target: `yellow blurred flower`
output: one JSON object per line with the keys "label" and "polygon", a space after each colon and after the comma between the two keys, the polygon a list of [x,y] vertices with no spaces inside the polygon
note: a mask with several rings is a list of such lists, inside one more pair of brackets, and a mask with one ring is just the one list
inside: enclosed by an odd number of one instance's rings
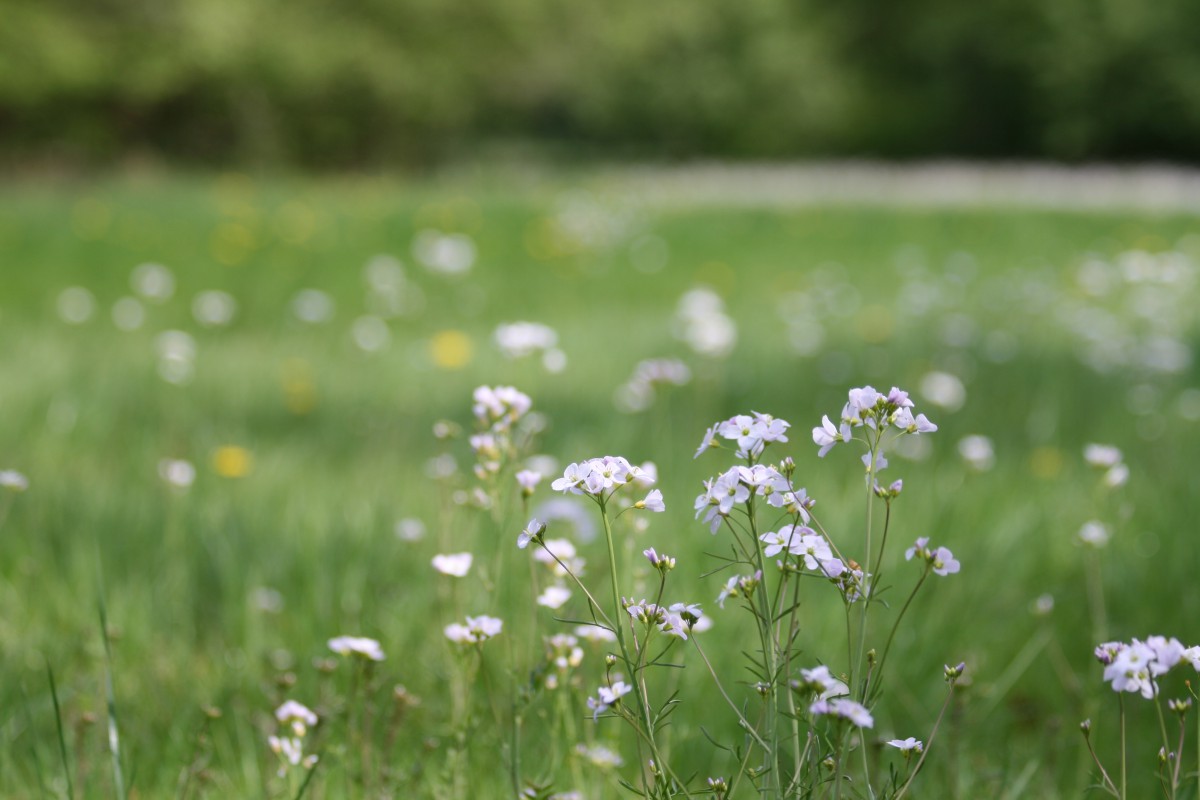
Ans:
{"label": "yellow blurred flower", "polygon": [[1064,460],[1061,451],[1051,446],[1045,446],[1034,449],[1030,457],[1030,470],[1037,478],[1048,479],[1057,477],[1062,469]]}
{"label": "yellow blurred flower", "polygon": [[435,334],[430,341],[430,356],[437,367],[449,370],[459,369],[467,365],[471,361],[473,348],[471,338],[462,331],[450,329]]}
{"label": "yellow blurred flower", "polygon": [[246,476],[251,470],[253,466],[253,455],[245,448],[234,445],[226,445],[218,448],[214,452],[212,460],[213,468],[219,475],[229,478],[238,478]]}

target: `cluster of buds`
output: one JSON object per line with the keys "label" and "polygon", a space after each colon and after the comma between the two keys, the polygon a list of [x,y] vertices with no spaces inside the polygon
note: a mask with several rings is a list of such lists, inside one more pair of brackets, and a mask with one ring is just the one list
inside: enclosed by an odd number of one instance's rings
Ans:
{"label": "cluster of buds", "polygon": [[664,574],[669,571],[674,569],[676,565],[676,558],[663,554],[659,555],[654,548],[649,548],[642,553],[655,569]]}
{"label": "cluster of buds", "polygon": [[762,579],[762,573],[760,569],[751,576],[733,576],[728,579],[717,599],[719,607],[724,608],[725,601],[731,597],[740,597],[751,598]]}

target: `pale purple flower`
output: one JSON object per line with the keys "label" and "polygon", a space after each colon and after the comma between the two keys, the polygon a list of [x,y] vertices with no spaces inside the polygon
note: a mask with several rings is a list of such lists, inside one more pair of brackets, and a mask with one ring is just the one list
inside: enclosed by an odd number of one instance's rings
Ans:
{"label": "pale purple flower", "polygon": [[276,718],[281,725],[290,725],[296,737],[303,737],[306,733],[308,727],[315,726],[318,721],[317,715],[301,703],[292,700],[288,700],[276,709],[275,714]]}
{"label": "pale purple flower", "polygon": [[652,566],[661,571],[668,571],[675,568],[676,563],[675,558],[665,555],[660,555],[654,548],[650,548],[642,552]]}
{"label": "pale purple flower", "polygon": [[813,442],[819,446],[818,456],[823,457],[836,443],[849,441],[851,437],[850,423],[843,422],[839,428],[835,426],[826,414],[822,419],[822,427],[812,428]]}
{"label": "pale purple flower", "polygon": [[1178,639],[1155,635],[1147,637],[1145,643],[1154,653],[1154,659],[1150,665],[1151,676],[1156,677],[1166,673],[1181,661],[1185,649]]}
{"label": "pale purple flower", "polygon": [[619,702],[620,698],[632,691],[632,687],[622,681],[617,681],[608,687],[602,686],[598,688],[598,696],[594,698],[589,697],[587,701],[588,708],[593,710],[593,721],[597,719],[599,715]]}
{"label": "pale purple flower", "polygon": [[849,689],[846,683],[835,677],[824,664],[811,669],[801,669],[801,680],[797,683],[797,688],[806,690],[818,696],[818,699],[828,699],[836,697],[849,695]]}
{"label": "pale purple flower", "polygon": [[649,492],[644,499],[635,503],[633,508],[647,510],[653,512],[661,512],[665,511],[665,507],[660,490],[656,489]]}
{"label": "pale purple flower", "polygon": [[873,452],[865,453],[861,458],[867,473],[870,474],[876,473],[886,468],[889,463],[882,449],[878,449]]}
{"label": "pale purple flower", "polygon": [[1131,644],[1118,651],[1110,664],[1105,667],[1103,679],[1110,682],[1115,692],[1137,692],[1147,699],[1153,699],[1157,694],[1158,688],[1152,677],[1150,666],[1156,657],[1154,650],[1144,643],[1134,639]]}
{"label": "pale purple flower", "polygon": [[718,424],[712,426],[707,429],[701,443],[693,458],[697,458],[710,448],[717,446],[714,442],[714,438],[717,432]]}
{"label": "pale purple flower", "polygon": [[934,574],[941,576],[958,573],[960,570],[960,562],[954,558],[952,553],[948,548],[942,547],[938,547],[931,557],[930,562]]}
{"label": "pale purple flower", "polygon": [[518,535],[517,544],[519,549],[525,549],[532,542],[539,541],[544,534],[546,526],[533,517],[524,530]]}
{"label": "pale purple flower", "polygon": [[874,724],[873,717],[867,708],[858,702],[844,698],[833,698],[831,699],[819,699],[809,706],[809,713],[813,716],[831,716],[846,719],[856,726],[862,728],[871,728]]}
{"label": "pale purple flower", "polygon": [[524,495],[529,496],[533,494],[538,484],[542,479],[541,473],[531,470],[523,470],[516,473],[515,478]]}
{"label": "pale purple flower", "polygon": [[913,403],[909,398],[909,393],[893,386],[886,398],[886,402],[891,405],[901,408],[909,408],[913,407]]}
{"label": "pale purple flower", "polygon": [[1184,649],[1180,655],[1182,660],[1188,662],[1200,674],[1200,645]]}
{"label": "pale purple flower", "polygon": [[550,487],[555,491],[569,492],[577,494],[583,493],[578,488],[587,477],[590,472],[586,464],[570,463],[564,470],[563,476],[553,481]]}
{"label": "pale purple flower", "polygon": [[902,752],[906,758],[913,754],[922,754],[924,746],[923,743],[912,736],[903,740],[897,739],[889,740],[886,744],[896,748]]}

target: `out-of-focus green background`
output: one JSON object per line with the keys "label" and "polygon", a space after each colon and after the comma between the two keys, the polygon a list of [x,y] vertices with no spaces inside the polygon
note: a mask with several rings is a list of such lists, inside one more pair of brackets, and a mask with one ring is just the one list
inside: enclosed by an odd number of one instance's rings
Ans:
{"label": "out-of-focus green background", "polygon": [[[1117,760],[1117,702],[1090,653],[1100,639],[1167,634],[1197,645],[1194,528],[1200,437],[1200,183],[1185,169],[929,166],[729,166],[700,160],[991,158],[1193,162],[1200,156],[1200,6],[1192,2],[783,2],[552,3],[541,0],[46,2],[7,0],[0,8],[0,463],[28,478],[26,491],[0,486],[0,796],[40,795],[114,797],[110,711],[127,785],[137,797],[294,797],[267,742],[284,699],[308,702],[323,718],[308,740],[323,756],[308,796],[455,796],[455,775],[470,774],[469,797],[508,799],[513,699],[543,665],[541,637],[565,628],[532,600],[545,575],[529,571],[515,533],[554,499],[547,484],[567,462],[608,453],[657,462],[668,509],[643,532],[619,529],[624,588],[645,591],[644,546],[678,557],[671,598],[705,604],[712,658],[738,703],[758,703],[743,653],[754,648],[733,607],[717,609],[721,545],[691,515],[703,480],[731,466],[729,452],[690,458],[707,425],[753,408],[793,422],[789,454],[832,537],[851,552],[862,542],[862,471],[847,447],[818,460],[808,432],[857,385],[904,386],[941,429],[893,457],[886,478],[902,477],[878,634],[915,578],[900,553],[918,535],[954,550],[963,573],[930,584],[898,636],[867,757],[888,764],[887,737],[927,736],[943,697],[942,664],[965,659],[969,671],[914,797],[1076,797],[1096,776],[1075,727],[1090,716],[1099,753]],[[606,798],[636,772],[628,730],[590,722],[584,702],[606,674],[598,646],[558,693],[537,694],[526,715],[524,777]],[[434,439],[437,419],[470,426],[470,392],[482,383],[526,390],[544,424],[535,448],[547,477],[526,507],[489,515],[471,507],[472,455],[464,439]],[[681,692],[668,739],[683,774],[732,775],[737,761],[718,747],[742,736],[694,655],[656,690]],[[457,714],[465,663],[442,629],[468,613],[503,617],[506,632],[486,649],[470,726]],[[841,670],[842,613],[818,584],[801,632],[804,656]],[[1159,723],[1150,706],[1130,697],[1130,797],[1154,792]],[[326,645],[340,633],[377,637],[388,657],[361,687]],[[1114,489],[1082,459],[1092,441],[1120,447],[1130,478]],[[563,519],[551,531],[576,540],[594,581],[606,580],[607,550]],[[466,550],[478,558],[466,581],[435,573],[431,557]],[[649,385],[647,359],[678,358],[688,375],[680,386]],[[623,770],[599,768],[574,747],[606,744],[627,760]],[[537,323],[541,344],[505,345],[504,324]],[[186,489],[163,478],[165,459],[186,460],[196,472]],[[348,697],[356,693],[372,724],[357,734]],[[1078,534],[1092,520],[1111,538],[1093,549]],[[396,685],[422,700],[397,710]],[[468,771],[455,751],[470,732]],[[587,613],[578,595],[562,615]],[[1177,670],[1163,692],[1184,692]]]}
{"label": "out-of-focus green background", "polygon": [[549,145],[562,152],[646,156],[788,157],[833,155],[1195,159],[1200,153],[1200,6],[1190,0],[1081,2],[919,0],[903,4],[801,0],[678,0],[568,4],[546,0],[364,0],[352,3],[262,0],[6,0],[0,30],[0,147],[11,153],[93,161],[124,155],[160,154],[206,163],[221,160],[330,167],[388,162],[416,164],[491,148],[508,151]]}

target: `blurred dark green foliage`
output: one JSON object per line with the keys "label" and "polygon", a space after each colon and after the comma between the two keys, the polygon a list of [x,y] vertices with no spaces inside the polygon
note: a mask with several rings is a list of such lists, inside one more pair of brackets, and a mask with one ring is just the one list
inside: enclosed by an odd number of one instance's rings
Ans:
{"label": "blurred dark green foliage", "polygon": [[1200,5],[1192,1],[1082,0],[916,0],[902,4],[855,0],[832,4],[803,0],[679,0],[567,3],[544,0],[355,0],[341,3],[307,0],[4,0],[0,32],[0,144],[11,159],[33,155],[94,161],[144,152],[196,161],[341,166],[401,161],[412,164],[514,142],[563,145],[571,152],[670,157],[926,156],[1197,159],[1200,149]]}

